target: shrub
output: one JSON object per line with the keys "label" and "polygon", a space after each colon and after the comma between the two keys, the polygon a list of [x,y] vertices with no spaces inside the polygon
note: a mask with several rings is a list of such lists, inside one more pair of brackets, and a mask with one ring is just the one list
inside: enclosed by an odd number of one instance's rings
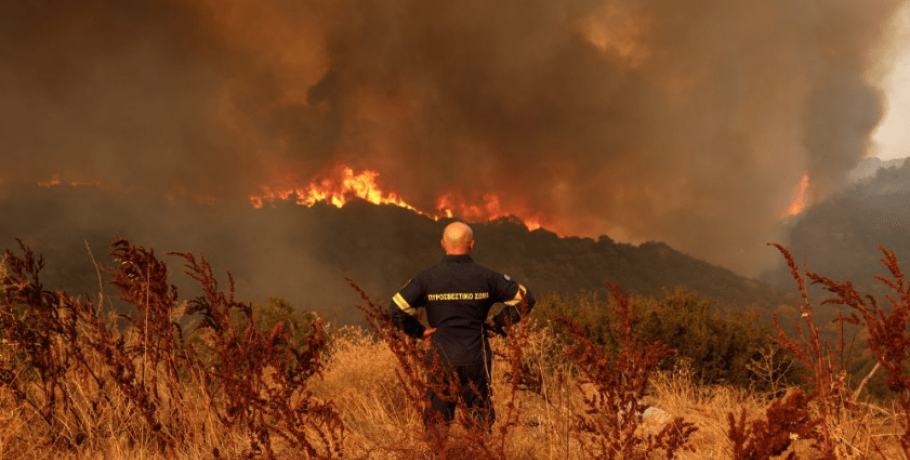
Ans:
{"label": "shrub", "polygon": [[[658,301],[644,301],[641,318],[636,325],[643,339],[649,341],[660,341],[675,351],[673,358],[664,361],[662,368],[666,369],[676,365],[683,359],[690,366],[696,381],[701,384],[728,384],[764,391],[771,390],[768,379],[755,373],[751,365],[754,361],[762,359],[761,350],[772,345],[768,337],[771,330],[759,326],[756,315],[748,312],[739,312],[726,316],[712,310],[710,301],[678,287],[673,293],[665,292],[663,298]],[[782,353],[775,353],[771,356],[770,371],[779,375],[773,375],[775,381],[786,383],[797,381],[796,368],[789,365],[790,355]]]}
{"label": "shrub", "polygon": [[[202,285],[202,294],[188,303],[180,301],[163,262],[152,251],[118,239],[111,247],[116,266],[103,268],[110,282],[130,310],[119,316],[103,314],[102,308],[60,292],[45,291],[39,279],[43,260],[20,242],[22,257],[6,251],[0,275],[0,387],[18,407],[30,408],[24,416],[27,421],[34,413],[44,422],[43,429],[23,431],[13,441],[21,446],[32,445],[41,437],[68,448],[100,441],[102,425],[133,443],[171,454],[189,441],[208,438],[206,425],[213,422],[227,432],[244,432],[250,441],[245,456],[277,457],[275,437],[284,449],[316,459],[342,456],[343,426],[331,403],[315,398],[308,387],[310,380],[319,375],[325,338],[321,321],[313,321],[295,346],[281,319],[265,328],[256,327],[251,306],[235,300],[231,281],[227,292],[219,290],[210,265],[189,254],[182,254],[190,276]],[[200,420],[186,408],[200,398],[214,417]],[[201,317],[197,328],[185,330],[183,324],[195,314]],[[216,443],[211,449],[215,457],[241,454],[221,451]]]}
{"label": "shrub", "polygon": [[[792,356],[779,351],[780,347],[769,339],[770,329],[759,325],[754,314],[740,313],[724,316],[713,308],[710,301],[680,287],[672,292],[666,291],[660,300],[644,296],[634,296],[628,300],[636,305],[637,315],[631,326],[643,342],[661,342],[675,352],[661,359],[659,367],[663,370],[684,366],[689,368],[696,382],[703,384],[728,384],[765,391],[797,381],[799,377],[797,368],[791,365]],[[590,341],[603,347],[610,353],[617,354],[619,345],[613,331],[616,318],[610,303],[601,301],[592,293],[580,293],[576,300],[547,296],[539,302],[534,313],[541,323],[547,323],[560,316],[569,318],[578,323]],[[763,359],[771,359],[762,370],[753,364]],[[763,355],[763,350],[769,350],[769,357]]]}
{"label": "shrub", "polygon": [[[200,372],[207,400],[221,423],[229,427],[239,426],[249,434],[252,453],[264,453],[268,459],[275,456],[271,437],[276,435],[294,449],[299,449],[312,458],[341,457],[342,451],[343,425],[331,402],[317,401],[307,386],[308,380],[320,374],[322,350],[326,342],[321,323],[317,321],[311,324],[311,333],[305,337],[303,346],[297,349],[284,331],[285,323],[279,320],[271,329],[262,330],[255,326],[252,305],[235,301],[233,281],[228,274],[229,288],[227,292],[219,290],[210,265],[203,259],[197,261],[190,253],[182,253],[188,274],[202,286],[202,294],[190,302],[189,314],[199,314],[202,318],[199,328],[208,332],[205,343],[214,359],[209,372]],[[235,313],[241,314],[244,320],[237,321]]]}
{"label": "shrub", "polygon": [[[640,430],[644,411],[650,407],[643,401],[648,391],[649,379],[661,360],[671,352],[667,346],[654,342],[646,342],[632,329],[636,319],[636,310],[625,295],[614,285],[610,285],[615,301],[610,304],[613,321],[611,325],[612,338],[618,346],[615,354],[605,353],[603,348],[588,339],[580,323],[563,318],[558,321],[565,325],[575,344],[567,349],[565,354],[577,367],[581,376],[577,383],[587,406],[584,414],[575,415],[577,435],[585,452],[592,458],[609,459],[649,459],[652,452],[662,451],[667,459],[674,458],[678,450],[685,447],[695,427],[680,417],[675,418],[655,436],[643,434]],[[593,391],[586,391],[586,386],[591,386]]]}
{"label": "shrub", "polygon": [[[78,325],[80,314],[94,311],[64,294],[44,290],[39,274],[44,266],[44,260],[19,241],[22,257],[7,250],[0,265],[0,387],[9,391],[16,403],[29,408],[43,423],[43,432],[48,433],[50,444],[72,447],[83,442],[97,412],[85,414],[76,409],[77,397],[68,384],[69,370],[76,366],[86,368],[98,387],[103,388],[106,383],[87,360]],[[99,398],[93,398],[92,407],[98,407]]]}
{"label": "shrub", "polygon": [[[307,344],[307,339],[311,334],[313,325],[317,323],[324,325],[316,313],[307,311],[297,312],[292,304],[286,298],[279,296],[270,296],[263,304],[256,303],[251,305],[252,322],[258,330],[266,331],[274,329],[278,324],[283,324],[283,331],[287,336],[290,347],[299,349]],[[231,313],[230,321],[233,328],[244,329],[248,319],[244,313],[234,308]]]}
{"label": "shrub", "polygon": [[[883,255],[881,262],[888,270],[890,277],[875,276],[892,292],[885,296],[888,305],[883,307],[874,296],[858,293],[850,280],[839,282],[813,272],[806,272],[806,278],[836,296],[823,301],[823,305],[845,305],[852,310],[849,315],[839,316],[837,320],[865,327],[867,334],[866,343],[878,363],[856,391],[851,393],[844,382],[843,371],[835,365],[830,347],[820,345],[817,329],[812,322],[812,310],[806,294],[805,281],[798,271],[788,250],[782,246],[774,245],[781,251],[791,268],[792,275],[803,293],[803,318],[806,323],[806,332],[800,329],[797,341],[791,340],[778,331],[778,340],[795,351],[803,362],[813,370],[814,378],[811,382],[818,393],[824,416],[828,422],[838,409],[853,409],[858,399],[862,386],[880,366],[887,375],[885,382],[896,403],[896,419],[902,431],[898,441],[905,459],[910,457],[910,357],[910,333],[907,326],[910,321],[910,285],[900,267],[895,252],[879,247]],[[881,453],[881,447],[876,443],[875,448]],[[825,436],[833,436],[828,431]]]}
{"label": "shrub", "polygon": [[[747,421],[745,407],[741,410],[739,418],[734,417],[733,412],[728,413],[729,436],[732,446],[732,460],[767,460],[785,453],[791,446],[793,440],[801,438],[817,439],[816,426],[822,421],[811,416],[807,408],[811,397],[798,388],[784,397],[773,400],[766,410],[766,418]],[[792,450],[786,458],[792,460],[798,458]]]}

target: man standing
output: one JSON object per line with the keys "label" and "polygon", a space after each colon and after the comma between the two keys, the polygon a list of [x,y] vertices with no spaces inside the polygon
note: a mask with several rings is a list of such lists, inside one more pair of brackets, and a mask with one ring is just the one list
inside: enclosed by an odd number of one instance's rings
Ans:
{"label": "man standing", "polygon": [[[469,226],[460,222],[453,222],[445,228],[441,244],[447,256],[443,262],[425,271],[407,283],[393,298],[391,313],[393,323],[411,337],[427,339],[433,346],[429,354],[431,360],[440,359],[446,376],[429,376],[431,383],[443,384],[449,379],[456,378],[461,395],[440,395],[431,389],[429,395],[433,413],[429,417],[439,417],[447,425],[454,419],[455,397],[460,397],[478,425],[490,429],[495,419],[492,403],[489,376],[491,371],[492,355],[488,339],[493,333],[504,334],[504,327],[516,322],[533,307],[535,300],[527,289],[507,276],[475,264],[469,254],[474,246],[473,232]],[[420,307],[425,307],[430,328],[426,328],[413,316]],[[503,303],[507,306],[491,320],[486,319],[494,303]]]}

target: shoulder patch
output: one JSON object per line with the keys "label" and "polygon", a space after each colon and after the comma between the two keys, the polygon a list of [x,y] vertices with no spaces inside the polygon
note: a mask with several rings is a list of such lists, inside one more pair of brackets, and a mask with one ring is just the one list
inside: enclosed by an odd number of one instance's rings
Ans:
{"label": "shoulder patch", "polygon": [[511,278],[509,276],[504,274],[504,276],[503,274],[504,278],[508,281],[511,281]]}

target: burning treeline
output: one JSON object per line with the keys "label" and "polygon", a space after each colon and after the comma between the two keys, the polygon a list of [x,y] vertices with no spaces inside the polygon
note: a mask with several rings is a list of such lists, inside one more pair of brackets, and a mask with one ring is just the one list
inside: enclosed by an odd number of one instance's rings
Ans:
{"label": "burning treeline", "polygon": [[378,172],[367,170],[355,175],[354,170],[344,167],[341,171],[341,177],[337,181],[327,177],[318,183],[310,183],[307,187],[278,190],[262,187],[262,193],[250,196],[250,202],[257,209],[269,204],[274,205],[277,200],[292,200],[297,204],[309,207],[321,202],[342,208],[354,197],[376,205],[390,204],[407,209],[437,221],[442,218],[452,218],[456,216],[465,220],[488,221],[503,218],[518,218],[530,230],[540,228],[539,215],[530,218],[524,213],[518,216],[504,212],[500,204],[499,196],[493,193],[483,195],[481,204],[469,204],[462,201],[456,201],[448,194],[440,196],[433,211],[421,210],[407,203],[394,192],[385,192],[377,183]]}
{"label": "burning treeline", "polygon": [[839,189],[846,173],[866,152],[869,134],[882,116],[882,95],[866,74],[879,50],[889,45],[880,34],[899,2],[793,1],[503,1],[268,1],[88,0],[79,2],[4,2],[0,9],[0,96],[2,136],[1,180],[100,182],[111,189],[219,200],[241,199],[270,190],[305,189],[349,166],[354,172],[377,171],[381,187],[415,208],[437,212],[444,198],[452,209],[497,209],[573,235],[608,235],[626,241],[661,240],[697,256],[747,272],[774,256],[763,244],[777,238],[778,224],[805,172],[811,180],[809,204]]}

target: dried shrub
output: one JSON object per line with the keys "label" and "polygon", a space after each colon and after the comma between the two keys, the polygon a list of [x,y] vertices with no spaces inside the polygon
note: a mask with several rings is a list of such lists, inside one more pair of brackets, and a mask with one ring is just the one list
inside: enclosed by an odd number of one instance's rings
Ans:
{"label": "dried shrub", "polygon": [[[862,402],[860,396],[865,385],[879,367],[886,372],[885,382],[894,399],[894,417],[901,431],[896,437],[903,458],[910,458],[910,365],[907,358],[910,347],[910,334],[907,330],[910,319],[910,285],[900,267],[895,253],[880,247],[884,257],[880,260],[890,273],[890,278],[882,276],[875,277],[891,290],[891,294],[885,295],[887,306],[882,306],[874,296],[860,294],[849,280],[840,282],[809,271],[801,275],[788,250],[781,245],[773,244],[785,257],[802,296],[801,314],[802,324],[795,324],[796,338],[791,339],[783,333],[775,317],[776,341],[789,350],[810,370],[808,381],[814,392],[820,416],[819,433],[819,448],[824,458],[844,458],[850,455],[867,456],[871,448],[884,458],[892,456],[886,453],[885,441],[890,437],[873,436],[869,427],[871,406]],[[832,347],[819,338],[819,329],[813,321],[812,306],[807,296],[806,279],[835,295],[823,301],[821,305],[844,305],[852,310],[849,314],[836,316],[835,321],[865,328],[867,346],[877,363],[854,391],[849,387],[846,372],[837,356],[843,353],[843,337],[838,337],[838,346]],[[857,433],[848,438],[844,428],[848,418],[853,418]]]}
{"label": "dried shrub", "polygon": [[611,325],[613,339],[618,344],[617,353],[610,355],[601,347],[591,342],[580,324],[564,318],[557,320],[565,325],[575,344],[568,348],[565,354],[576,366],[580,375],[578,386],[582,393],[586,407],[584,414],[574,416],[575,432],[586,454],[591,458],[608,459],[647,459],[655,452],[663,451],[664,458],[673,459],[679,450],[685,448],[689,438],[696,428],[681,417],[673,418],[657,435],[645,434],[641,428],[644,413],[649,407],[644,400],[648,393],[649,378],[655,372],[660,361],[671,352],[666,346],[656,343],[643,343],[631,327],[636,319],[635,308],[617,286],[609,284],[614,300],[609,305],[615,321]]}
{"label": "dried shrub", "polygon": [[891,294],[886,295],[887,306],[880,305],[876,298],[871,295],[863,295],[854,288],[850,280],[839,282],[814,273],[807,273],[807,277],[814,283],[819,284],[836,296],[825,300],[822,304],[845,305],[853,309],[849,315],[839,317],[838,320],[865,327],[868,333],[867,343],[877,362],[877,367],[881,367],[887,375],[885,383],[894,396],[896,407],[896,419],[902,432],[897,439],[905,458],[910,458],[910,359],[907,354],[910,349],[910,333],[907,326],[910,321],[910,285],[900,267],[895,252],[879,247],[884,257],[880,260],[888,270],[890,278],[876,275],[876,279],[883,283],[891,290]]}
{"label": "dried shrub", "polygon": [[783,254],[801,295],[800,318],[793,326],[795,338],[791,338],[783,331],[776,314],[772,317],[775,333],[772,338],[775,342],[792,353],[794,357],[808,369],[807,381],[813,390],[810,396],[815,399],[820,412],[819,435],[819,447],[824,458],[837,458],[836,448],[840,450],[836,427],[846,416],[845,412],[853,411],[856,407],[854,398],[848,387],[846,370],[842,366],[842,362],[838,357],[843,354],[843,341],[841,336],[834,347],[820,337],[820,327],[815,324],[812,304],[809,299],[806,282],[789,251],[780,244],[771,244]]}
{"label": "dried shrub", "polygon": [[[498,458],[507,458],[506,451],[507,441],[514,428],[520,424],[521,409],[518,405],[519,390],[542,394],[543,378],[540,368],[534,368],[526,358],[526,351],[530,346],[532,325],[527,322],[506,329],[508,333],[505,337],[505,358],[509,364],[506,373],[509,383],[509,393],[505,403],[505,417],[499,417],[498,424],[498,448],[497,453]],[[529,309],[527,299],[523,297],[518,307],[522,318],[528,318]]]}
{"label": "dried shrub", "polygon": [[[29,407],[44,424],[45,432],[50,433],[49,443],[71,447],[84,441],[91,423],[74,407],[76,398],[67,382],[69,369],[81,362],[85,366],[85,357],[78,341],[78,319],[82,304],[69,298],[65,293],[56,293],[45,290],[40,280],[40,273],[44,266],[44,260],[19,241],[21,257],[7,250],[0,266],[0,385],[11,393],[16,403]],[[93,379],[99,381],[98,376],[91,371]]]}
{"label": "dried shrub", "polygon": [[[234,300],[232,281],[228,293],[220,291],[209,264],[183,253],[190,276],[201,284],[203,294],[188,304],[179,300],[165,266],[151,251],[118,238],[111,247],[116,266],[104,268],[110,285],[117,289],[126,308],[121,315],[104,315],[101,308],[59,292],[46,291],[39,280],[43,260],[20,242],[22,257],[6,251],[0,274],[0,390],[11,396],[17,407],[28,408],[23,415],[27,421],[33,415],[43,422],[43,429],[30,431],[16,441],[27,445],[42,437],[55,446],[70,448],[111,435],[172,455],[191,441],[198,440],[204,427],[194,426],[199,414],[187,413],[186,405],[199,394],[206,400],[214,421],[226,431],[245,431],[251,442],[244,456],[274,458],[283,450],[312,458],[335,458],[343,456],[343,425],[331,402],[318,400],[309,389],[309,380],[320,375],[325,341],[322,322],[313,320],[310,333],[292,344],[281,321],[269,329],[259,329],[252,323],[251,306]],[[247,320],[240,328],[229,321],[231,311],[245,312]],[[198,328],[185,332],[183,324],[200,316]],[[233,454],[213,447],[215,457]],[[98,431],[103,422],[108,428],[108,434]]]}
{"label": "dried shrub", "polygon": [[[119,291],[121,298],[131,311],[117,316],[128,323],[129,336],[123,333],[123,329],[95,314],[85,314],[80,318],[91,333],[86,338],[86,344],[101,356],[106,374],[130,403],[129,407],[138,410],[145,424],[161,446],[171,449],[186,440],[186,424],[181,410],[182,390],[178,371],[187,360],[184,350],[182,329],[174,318],[178,306],[176,288],[170,284],[166,265],[155,257],[153,250],[132,245],[122,238],[113,241],[111,254],[117,265],[103,270],[109,275],[109,283]],[[135,431],[133,437],[141,437]]]}
{"label": "dried shrub", "polygon": [[[773,400],[766,410],[766,420],[759,419],[747,421],[745,408],[741,409],[738,420],[732,412],[728,412],[728,435],[732,445],[732,460],[766,460],[784,454],[791,446],[793,440],[801,438],[810,439],[817,439],[816,427],[822,419],[813,418],[808,409],[808,405],[812,398],[799,389],[794,389],[789,395]],[[798,456],[791,450],[785,458],[789,460],[797,460]]]}
{"label": "dried shrub", "polygon": [[[235,300],[233,280],[228,273],[228,292],[220,290],[210,265],[202,257],[199,261],[190,253],[179,253],[186,261],[187,274],[202,286],[202,294],[189,302],[188,314],[199,314],[202,318],[197,329],[208,331],[204,342],[212,358],[207,371],[200,372],[209,405],[223,425],[230,427],[241,426],[249,435],[252,454],[262,453],[268,458],[276,457],[272,437],[276,436],[286,442],[288,448],[302,451],[310,458],[341,458],[343,451],[343,424],[331,401],[318,401],[307,387],[308,380],[319,375],[326,341],[321,322],[315,320],[302,348],[293,347],[281,321],[270,330],[260,330],[254,325],[252,305]],[[232,323],[232,311],[239,311],[246,320],[240,327]]]}

